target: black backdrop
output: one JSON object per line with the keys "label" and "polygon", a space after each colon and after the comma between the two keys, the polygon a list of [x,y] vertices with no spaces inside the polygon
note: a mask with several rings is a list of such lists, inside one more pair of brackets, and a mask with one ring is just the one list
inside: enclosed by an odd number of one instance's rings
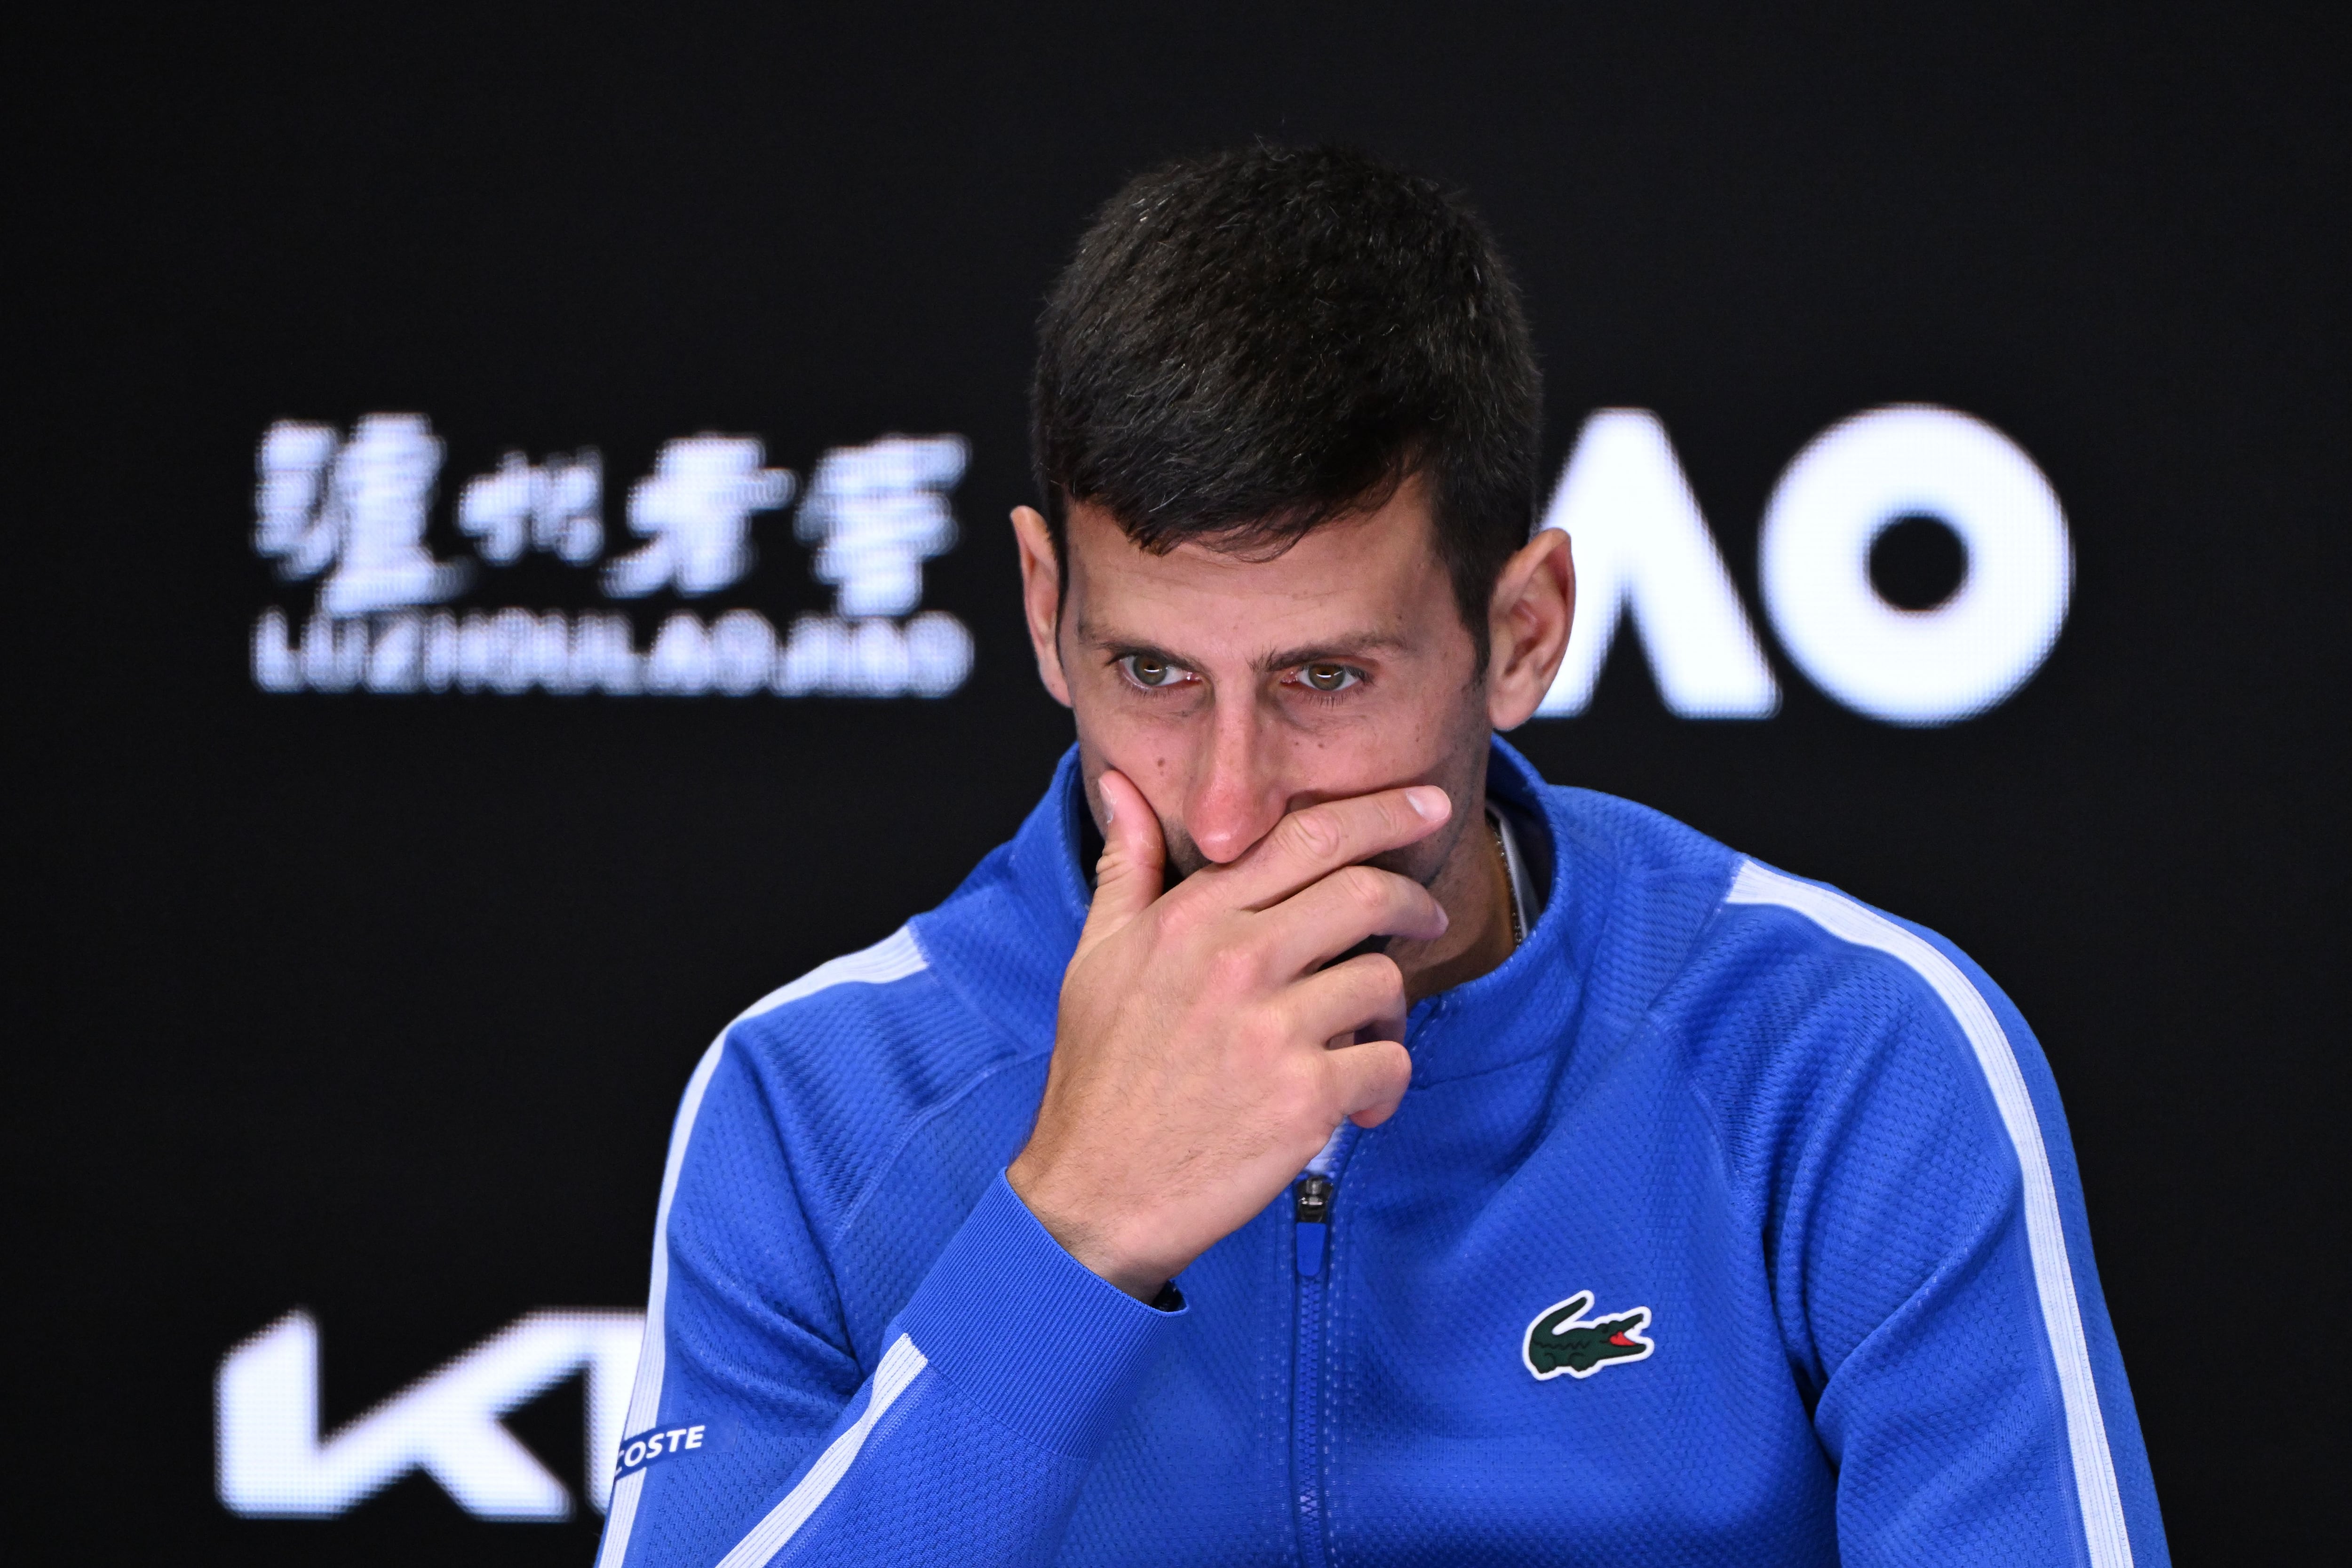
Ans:
{"label": "black backdrop", "polygon": [[[1833,418],[1886,401],[1941,402],[1995,423],[2035,456],[2066,505],[2079,565],[2073,613],[2044,670],[2004,706],[1943,729],[1890,729],[1839,708],[1772,648],[1784,704],[1766,721],[1674,719],[1622,635],[1589,713],[1521,732],[1550,776],[1619,792],[1948,932],[2005,984],[2038,1028],[2069,1106],[2104,1276],[2179,1555],[2196,1562],[2318,1545],[2341,1475],[2339,1315],[2345,665],[2347,33],[2340,9],[1507,7],[1403,21],[1357,6],[1186,7],[1184,19],[950,7],[438,17],[409,6],[163,19],[68,6],[12,23],[14,418],[6,542],[16,943],[9,1049],[16,1335],[16,1532],[93,1560],[585,1563],[596,1524],[485,1524],[418,1474],[323,1522],[237,1519],[214,1495],[213,1373],[230,1347],[299,1305],[322,1325],[327,1430],[535,1309],[638,1307],[667,1121],[694,1057],[736,1007],[938,899],[1019,819],[1068,734],[1026,665],[1002,516],[1027,497],[1023,422],[1030,318],[1087,210],[1145,162],[1256,135],[1353,141],[1466,185],[1517,258],[1547,361],[1553,464],[1595,406],[1657,410],[1758,625],[1755,530],[1775,475]],[[898,430],[963,434],[962,544],[928,567],[926,600],[972,628],[972,678],[940,701],[263,693],[247,669],[254,616],[284,595],[251,550],[255,443],[272,420],[423,410],[450,446],[433,539],[446,552],[453,487],[505,451],[604,450],[609,528],[661,441],[703,429],[752,433],[804,479],[823,450]],[[767,519],[749,599],[782,618],[823,599],[783,522]],[[511,1426],[576,1486],[583,1396],[575,1381],[521,1410]]]}

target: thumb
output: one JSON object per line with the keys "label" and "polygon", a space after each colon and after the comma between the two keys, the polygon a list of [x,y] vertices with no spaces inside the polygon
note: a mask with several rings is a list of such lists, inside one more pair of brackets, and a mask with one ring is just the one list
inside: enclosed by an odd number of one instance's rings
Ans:
{"label": "thumb", "polygon": [[1163,886],[1164,847],[1157,817],[1140,792],[1117,770],[1105,770],[1097,782],[1103,810],[1105,849],[1097,868],[1096,891],[1076,952],[1082,954],[1150,905],[1160,896]]}

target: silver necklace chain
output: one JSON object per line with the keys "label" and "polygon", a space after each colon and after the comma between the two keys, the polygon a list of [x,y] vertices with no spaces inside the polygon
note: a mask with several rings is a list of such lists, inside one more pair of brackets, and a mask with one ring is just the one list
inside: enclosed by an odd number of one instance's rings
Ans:
{"label": "silver necklace chain", "polygon": [[1512,873],[1509,855],[1499,822],[1491,814],[1488,818],[1488,825],[1498,861],[1502,869],[1510,917],[1514,951],[1525,942],[1525,932],[1517,884]]}

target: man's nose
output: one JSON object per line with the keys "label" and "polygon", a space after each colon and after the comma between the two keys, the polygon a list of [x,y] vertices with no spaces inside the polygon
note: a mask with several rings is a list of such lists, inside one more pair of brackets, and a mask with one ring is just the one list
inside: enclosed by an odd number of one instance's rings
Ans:
{"label": "man's nose", "polygon": [[1184,810],[1184,828],[1206,859],[1221,865],[1237,859],[1270,830],[1284,814],[1289,792],[1281,776],[1279,750],[1252,702],[1219,700],[1213,708],[1203,752],[1198,755]]}

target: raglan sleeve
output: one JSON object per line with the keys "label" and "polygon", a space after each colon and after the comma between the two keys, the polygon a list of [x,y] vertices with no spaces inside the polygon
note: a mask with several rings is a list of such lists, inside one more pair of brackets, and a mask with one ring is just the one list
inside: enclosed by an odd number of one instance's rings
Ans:
{"label": "raglan sleeve", "polygon": [[2099,1286],[2067,1127],[2043,1054],[2017,1010],[1966,956],[1933,934],[1889,922],[1819,984],[1790,1055],[1811,1068],[1778,1164],[1769,1225],[1779,1313],[1791,1357],[1815,1396],[1815,1431],[1836,1468],[1840,1557],[1848,1566],[2038,1563],[2153,1568],[2169,1560],[2126,1374]]}
{"label": "raglan sleeve", "polygon": [[763,1568],[769,1564],[1027,1564],[1051,1562],[1087,1469],[1183,1310],[1173,1294],[1149,1305],[1118,1291],[1068,1257],[998,1174],[864,1361],[852,1350],[826,1254],[806,1215],[757,1074],[724,1037],[699,1066],[677,1118],[664,1178],[645,1339],[621,1441],[598,1568]]}

